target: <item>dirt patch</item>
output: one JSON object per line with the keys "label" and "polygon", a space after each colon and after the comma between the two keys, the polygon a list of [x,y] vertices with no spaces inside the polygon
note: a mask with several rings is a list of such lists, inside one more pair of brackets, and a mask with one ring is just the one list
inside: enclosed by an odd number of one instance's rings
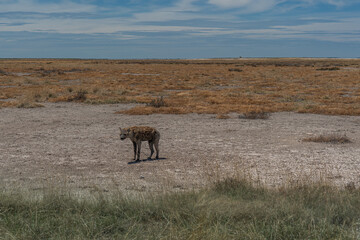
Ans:
{"label": "dirt patch", "polygon": [[[115,189],[131,191],[156,191],[200,188],[214,179],[240,173],[271,186],[275,186],[293,181],[322,177],[342,186],[353,181],[357,187],[360,182],[360,116],[331,116],[282,112],[271,114],[270,118],[265,120],[240,119],[237,114],[229,114],[230,119],[216,119],[216,115],[204,114],[131,116],[113,113],[135,106],[130,104],[98,105],[89,105],[74,103],[46,103],[44,108],[25,109],[9,108],[0,108],[0,183],[3,188],[23,187],[30,190],[36,190],[50,187],[54,184],[65,185],[74,189],[90,191],[97,189],[108,191]],[[119,128],[134,125],[149,125],[157,128],[161,132],[160,149],[161,160],[145,161],[135,164],[127,164],[133,157],[132,142],[119,140]],[[301,140],[307,137],[324,133],[334,133],[345,134],[353,142],[346,144],[307,143]],[[149,153],[148,144],[143,143],[141,159],[146,159]]]}

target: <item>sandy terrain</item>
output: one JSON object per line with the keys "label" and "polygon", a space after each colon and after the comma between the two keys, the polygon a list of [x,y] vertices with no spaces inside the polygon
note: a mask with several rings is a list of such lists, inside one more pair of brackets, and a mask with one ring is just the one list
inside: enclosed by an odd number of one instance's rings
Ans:
{"label": "sandy terrain", "polygon": [[[218,178],[235,174],[244,174],[256,180],[272,186],[299,180],[325,178],[336,184],[343,185],[353,181],[358,187],[360,183],[360,116],[333,116],[291,113],[285,112],[272,114],[268,120],[253,120],[239,119],[237,114],[231,114],[231,119],[216,119],[214,115],[207,114],[131,116],[113,113],[132,107],[134,105],[92,105],[69,103],[44,103],[45,107],[30,109],[4,108],[0,109],[0,186],[4,188],[21,187],[32,190],[37,190],[59,184],[78,190],[90,191],[100,189],[107,191],[115,189],[134,191],[153,191],[189,189],[202,187],[210,181]],[[161,132],[160,149],[160,160],[128,164],[133,156],[131,140],[119,141],[118,126],[147,125],[156,127]],[[305,143],[300,140],[303,138],[324,133],[335,133],[346,134],[353,142],[346,144]],[[144,142],[142,150],[142,159],[146,159],[149,152],[148,145]]]}

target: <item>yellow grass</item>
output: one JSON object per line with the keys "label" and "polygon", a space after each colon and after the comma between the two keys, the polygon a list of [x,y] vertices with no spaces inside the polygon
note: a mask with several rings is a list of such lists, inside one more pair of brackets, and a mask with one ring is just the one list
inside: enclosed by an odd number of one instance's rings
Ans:
{"label": "yellow grass", "polygon": [[[42,102],[77,101],[96,104],[107,103],[143,103],[122,113],[131,114],[173,113],[177,114],[190,113],[202,113],[225,114],[232,112],[242,113],[253,112],[266,112],[289,111],[338,115],[360,115],[360,60],[328,59],[234,59],[188,60],[103,60],[3,59],[0,63],[0,107],[16,107],[25,100],[31,103]],[[166,105],[158,107],[150,105],[162,95]],[[84,98],[80,98],[77,94],[82,91],[86,93]]]}

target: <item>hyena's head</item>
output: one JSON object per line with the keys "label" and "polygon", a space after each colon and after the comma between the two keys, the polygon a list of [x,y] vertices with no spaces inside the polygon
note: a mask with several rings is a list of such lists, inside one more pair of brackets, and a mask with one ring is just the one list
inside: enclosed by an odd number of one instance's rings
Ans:
{"label": "hyena's head", "polygon": [[130,130],[125,128],[121,129],[123,128],[120,128],[120,138],[121,140],[125,140],[128,136]]}

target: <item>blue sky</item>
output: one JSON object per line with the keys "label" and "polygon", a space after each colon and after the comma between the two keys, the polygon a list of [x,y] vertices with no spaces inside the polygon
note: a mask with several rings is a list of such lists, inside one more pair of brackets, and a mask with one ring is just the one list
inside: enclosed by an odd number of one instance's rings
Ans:
{"label": "blue sky", "polygon": [[360,0],[169,0],[126,0],[120,1],[106,0],[0,0],[0,58],[120,58],[201,58],[224,57],[331,57],[356,58],[360,57]]}

